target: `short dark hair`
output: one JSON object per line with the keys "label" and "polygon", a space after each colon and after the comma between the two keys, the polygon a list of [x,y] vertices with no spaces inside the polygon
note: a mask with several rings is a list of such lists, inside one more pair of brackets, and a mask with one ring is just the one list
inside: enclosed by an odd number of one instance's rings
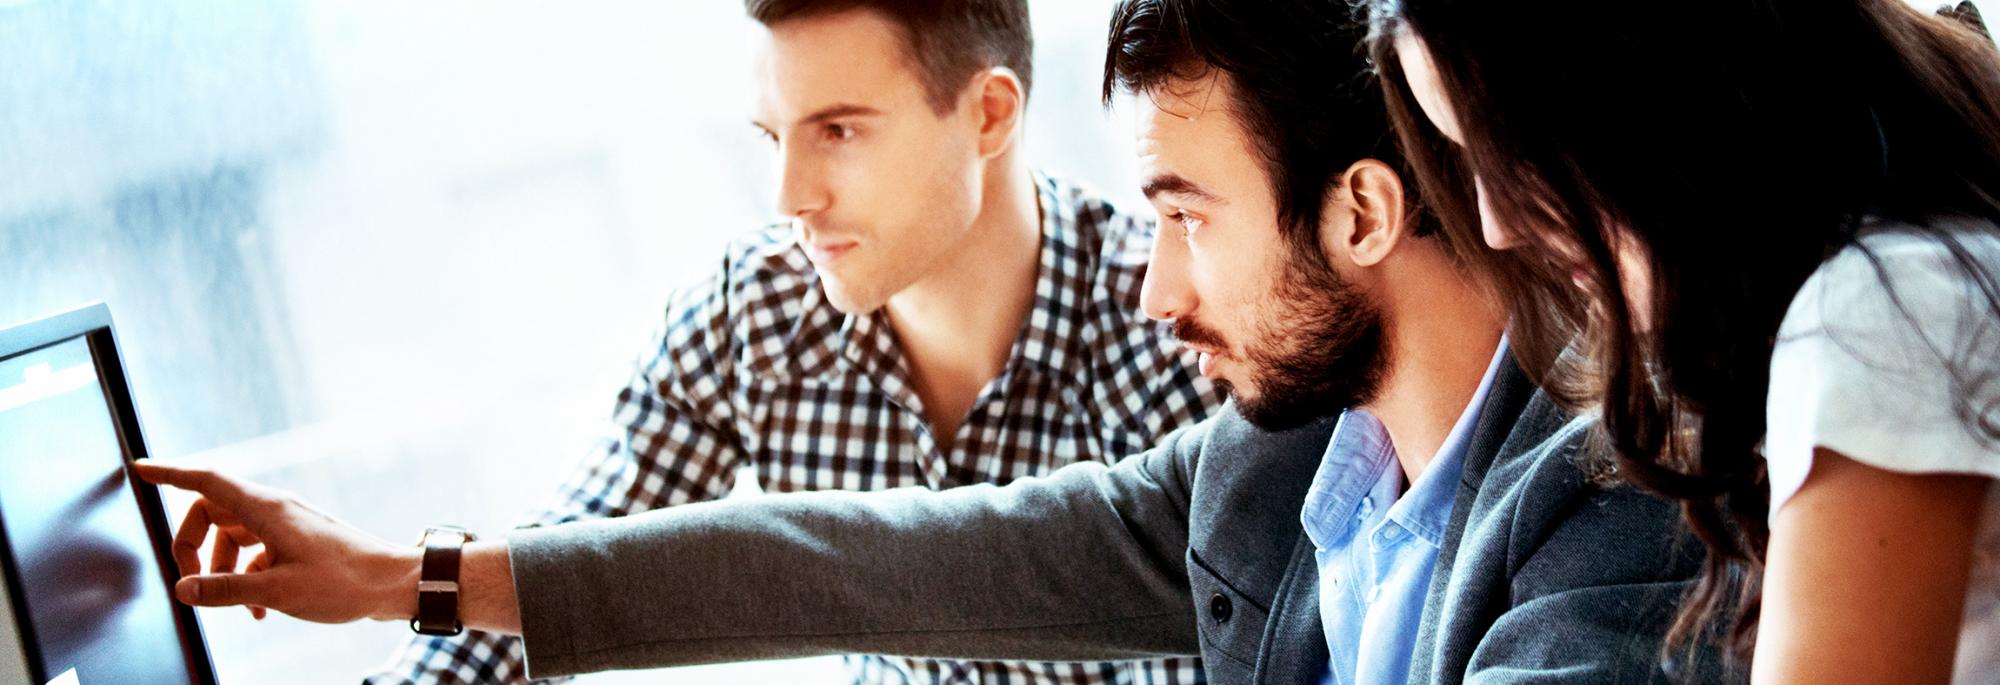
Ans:
{"label": "short dark hair", "polygon": [[1003,65],[1017,74],[1025,92],[1031,88],[1033,43],[1027,0],[744,0],[747,13],[767,28],[789,20],[853,10],[871,10],[901,27],[909,57],[922,78],[931,106],[941,114],[955,109],[957,96],[976,72]]}
{"label": "short dark hair", "polygon": [[[1327,266],[1318,231],[1325,199],[1348,167],[1364,159],[1380,160],[1401,172],[1404,166],[1364,49],[1367,26],[1345,3],[1333,0],[1125,0],[1114,10],[1102,89],[1107,106],[1119,91],[1144,92],[1178,80],[1200,79],[1218,71],[1232,78],[1236,116],[1257,147],[1272,184],[1281,233],[1299,256]],[[1429,221],[1412,211],[1418,234],[1434,233]],[[1419,207],[1416,184],[1407,185],[1411,208]]]}

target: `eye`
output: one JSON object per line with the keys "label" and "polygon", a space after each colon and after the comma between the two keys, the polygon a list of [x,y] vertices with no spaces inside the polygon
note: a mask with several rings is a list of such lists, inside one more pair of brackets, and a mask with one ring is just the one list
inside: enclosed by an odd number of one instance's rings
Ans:
{"label": "eye", "polygon": [[1184,238],[1190,238],[1206,223],[1202,219],[1188,215],[1185,211],[1176,210],[1167,216],[1168,220],[1181,227]]}
{"label": "eye", "polygon": [[855,130],[852,126],[836,123],[830,123],[824,126],[824,135],[828,140],[837,141],[842,141],[850,139],[855,135]]}
{"label": "eye", "polygon": [[771,131],[760,126],[756,128],[757,134],[760,138],[775,146],[779,143],[779,139],[777,135]]}

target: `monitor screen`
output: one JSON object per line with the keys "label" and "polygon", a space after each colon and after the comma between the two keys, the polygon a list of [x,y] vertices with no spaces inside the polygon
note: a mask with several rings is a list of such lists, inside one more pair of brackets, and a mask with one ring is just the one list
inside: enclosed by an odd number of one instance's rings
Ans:
{"label": "monitor screen", "polygon": [[146,510],[128,475],[119,427],[87,335],[0,360],[0,514],[16,611],[26,611],[16,639],[43,683],[151,683],[194,685],[200,671],[190,654],[183,623],[190,619],[173,603],[159,548],[149,534]]}

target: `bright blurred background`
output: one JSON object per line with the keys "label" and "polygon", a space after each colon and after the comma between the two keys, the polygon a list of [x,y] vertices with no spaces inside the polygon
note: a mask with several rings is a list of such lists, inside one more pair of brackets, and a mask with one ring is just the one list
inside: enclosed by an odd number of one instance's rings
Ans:
{"label": "bright blurred background", "polygon": [[[726,239],[774,220],[769,152],[748,123],[748,22],[735,0],[598,0],[587,3],[449,0],[409,3],[326,0],[0,0],[0,325],[100,300],[111,303],[154,454],[205,462],[284,488],[386,539],[412,541],[425,524],[452,522],[495,533],[526,517],[589,447],[670,289],[710,272]],[[1032,0],[1039,49],[1026,145],[1036,165],[1092,184],[1140,208],[1132,174],[1129,114],[1104,115],[1096,100],[1110,0]],[[403,625],[315,626],[280,617],[254,624],[243,611],[202,611],[223,683],[354,683],[408,638]],[[581,683],[840,682],[837,660],[819,659],[587,677]],[[1987,16],[2000,18],[2000,0],[1983,0]]]}

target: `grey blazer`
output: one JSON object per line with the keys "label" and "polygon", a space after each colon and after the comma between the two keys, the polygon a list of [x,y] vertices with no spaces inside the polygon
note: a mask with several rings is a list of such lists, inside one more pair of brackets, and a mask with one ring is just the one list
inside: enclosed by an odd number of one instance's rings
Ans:
{"label": "grey blazer", "polygon": [[[1318,683],[1328,666],[1312,547],[1298,523],[1303,499],[1332,433],[1332,418],[1283,433],[1262,432],[1227,411],[1117,465],[1080,464],[1002,487],[979,485],[945,491],[813,492],[705,503],[608,520],[513,532],[510,546],[530,671],[535,678],[604,670],[859,652],[943,658],[1090,661],[1200,654],[1214,683]],[[1658,640],[1701,558],[1670,505],[1632,490],[1594,486],[1572,462],[1588,428],[1557,409],[1510,363],[1504,365],[1470,440],[1463,479],[1425,609],[1411,683],[1664,682]],[[1721,676],[1706,670],[1693,678],[1707,683]]]}

